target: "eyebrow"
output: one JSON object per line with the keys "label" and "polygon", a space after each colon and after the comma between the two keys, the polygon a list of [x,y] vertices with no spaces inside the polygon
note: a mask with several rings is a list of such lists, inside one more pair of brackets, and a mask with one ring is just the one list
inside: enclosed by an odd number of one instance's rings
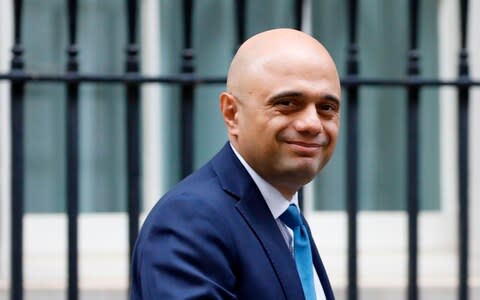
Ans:
{"label": "eyebrow", "polygon": [[[307,96],[303,93],[298,91],[289,91],[287,90],[274,95],[269,99],[271,100],[280,98],[297,97],[302,97]],[[336,102],[339,106],[340,102],[340,99],[335,95],[328,93],[323,95],[322,94],[322,98],[327,100]]]}

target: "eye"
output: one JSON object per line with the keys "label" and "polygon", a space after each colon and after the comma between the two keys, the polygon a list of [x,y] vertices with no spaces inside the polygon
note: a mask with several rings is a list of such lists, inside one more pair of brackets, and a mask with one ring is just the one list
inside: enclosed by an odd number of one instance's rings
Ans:
{"label": "eye", "polygon": [[339,106],[337,103],[328,101],[330,102],[326,102],[320,103],[317,105],[317,110],[318,114],[323,116],[327,118],[333,117],[339,114]]}
{"label": "eye", "polygon": [[273,101],[272,106],[278,111],[285,114],[285,113],[289,113],[294,112],[300,109],[301,105],[299,101],[293,98],[280,98],[282,99],[277,99]]}
{"label": "eye", "polygon": [[328,101],[328,102],[319,103],[317,107],[320,113],[321,112],[337,112],[339,109],[338,105],[336,103]]}
{"label": "eye", "polygon": [[284,107],[292,107],[294,103],[293,100],[289,99],[280,99],[275,102],[276,107],[277,106]]}
{"label": "eye", "polygon": [[319,108],[321,109],[319,110],[326,111],[332,111],[336,110],[336,107],[334,105],[330,104],[321,104]]}

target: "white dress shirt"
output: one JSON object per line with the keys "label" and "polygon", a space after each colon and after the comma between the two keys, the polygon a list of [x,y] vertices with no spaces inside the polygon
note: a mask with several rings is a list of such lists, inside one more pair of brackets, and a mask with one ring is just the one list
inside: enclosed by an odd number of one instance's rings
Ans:
{"label": "white dress shirt", "polygon": [[[295,204],[298,208],[298,195],[296,192],[290,200],[285,198],[280,192],[256,173],[236,150],[230,142],[230,145],[233,151],[254,181],[261,193],[285,240],[293,256],[293,231],[284,224],[279,218],[281,214],[286,211],[290,204]],[[326,298],[317,273],[313,265],[312,265],[314,277],[314,281],[316,296],[316,300],[322,300]]]}

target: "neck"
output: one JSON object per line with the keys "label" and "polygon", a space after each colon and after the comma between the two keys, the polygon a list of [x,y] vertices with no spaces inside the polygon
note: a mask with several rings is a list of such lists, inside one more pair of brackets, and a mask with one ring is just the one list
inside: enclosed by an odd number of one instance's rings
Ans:
{"label": "neck", "polygon": [[291,202],[293,198],[293,197],[297,191],[298,190],[294,190],[282,188],[275,185],[273,185],[285,198],[286,199]]}

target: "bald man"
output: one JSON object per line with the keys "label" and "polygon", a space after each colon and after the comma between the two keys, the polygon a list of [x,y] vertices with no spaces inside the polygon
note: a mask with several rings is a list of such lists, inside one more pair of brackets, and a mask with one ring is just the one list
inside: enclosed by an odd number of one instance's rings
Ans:
{"label": "bald man", "polygon": [[[302,186],[311,181],[332,156],[336,143],[340,118],[340,86],[335,64],[325,48],[311,36],[292,29],[276,29],[254,35],[241,46],[233,59],[228,73],[227,90],[220,95],[220,108],[228,133],[229,142],[204,166],[178,184],[159,201],[150,213],[142,227],[134,254],[131,299],[222,299],[267,300],[334,299],[330,283],[305,219],[298,216],[299,225],[291,225],[285,216],[288,211],[298,212],[297,192]],[[306,240],[307,248],[302,248],[301,239]]]}

